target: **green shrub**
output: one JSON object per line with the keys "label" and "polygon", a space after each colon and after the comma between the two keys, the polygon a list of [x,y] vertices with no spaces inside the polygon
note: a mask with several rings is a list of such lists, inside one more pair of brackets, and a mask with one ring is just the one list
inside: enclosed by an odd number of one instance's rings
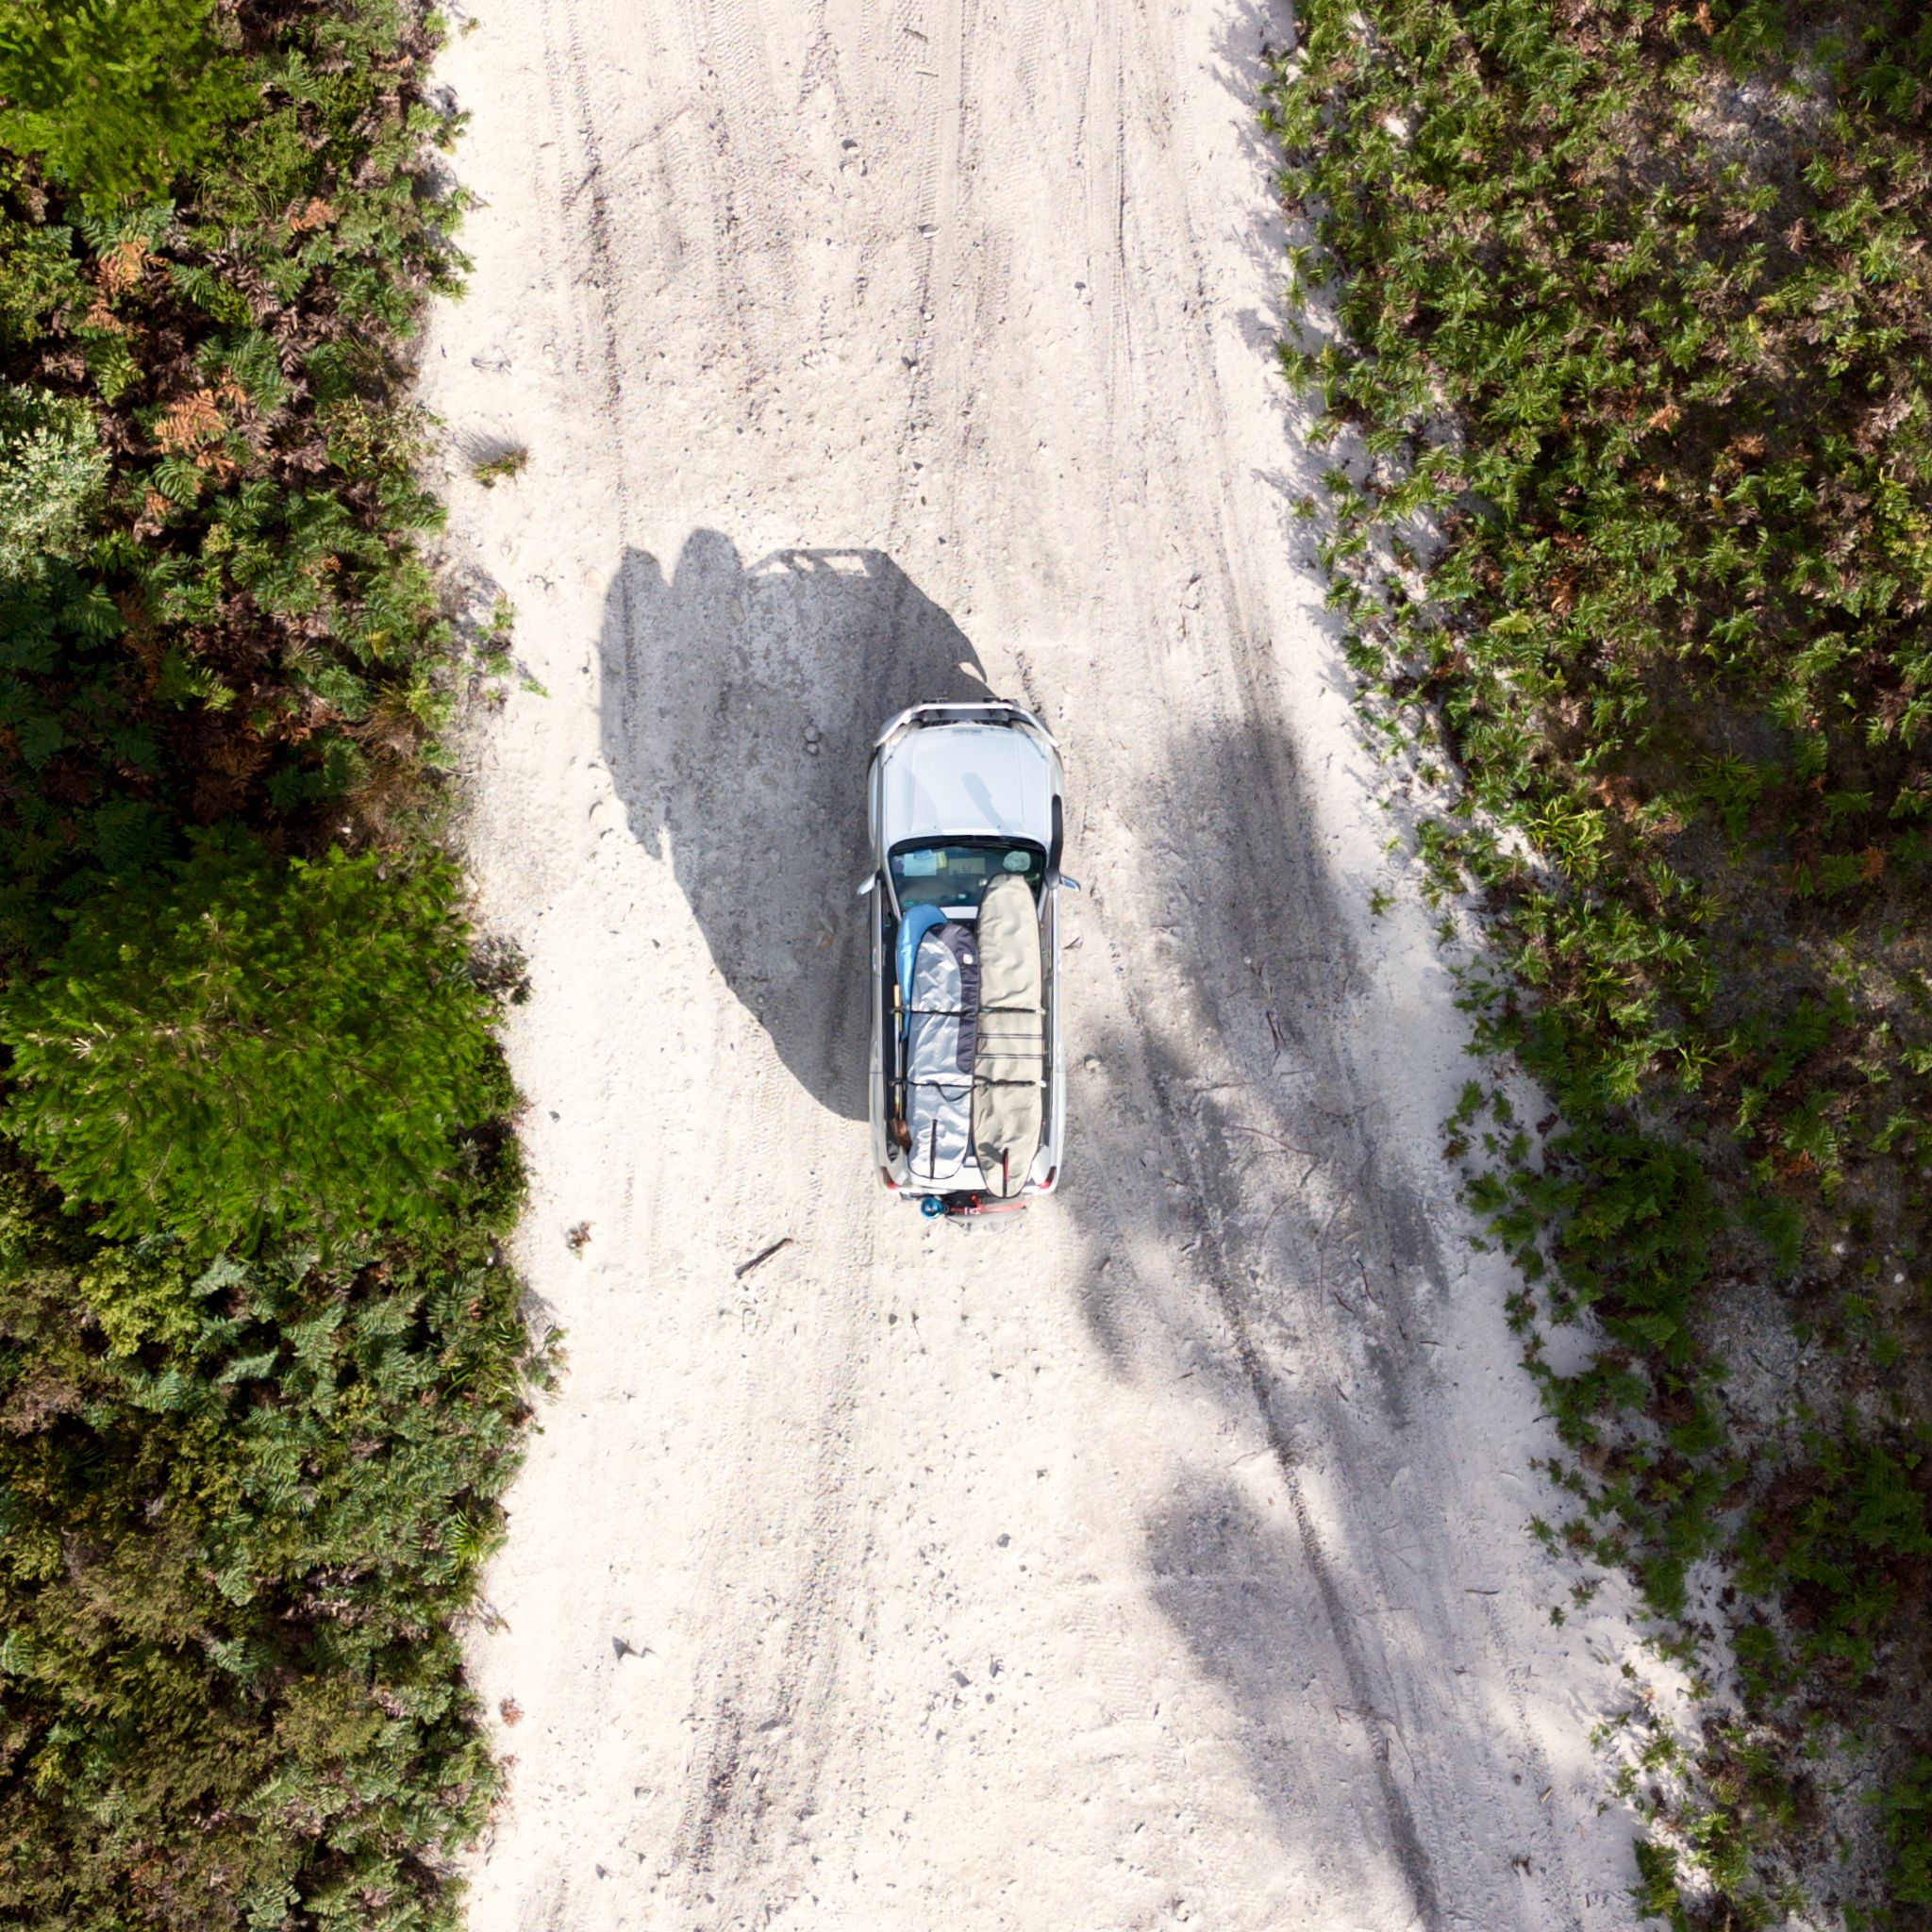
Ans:
{"label": "green shrub", "polygon": [[517,1312],[519,1285],[480,1226],[424,1252],[392,1244],[376,1264],[329,1270],[293,1256],[202,1265],[175,1241],[103,1245],[55,1213],[33,1179],[0,1162],[0,1924],[49,1932],[250,1932],[326,1925],[343,1932],[455,1932],[462,1921],[451,1861],[481,1826],[498,1785],[448,1620],[501,1530],[498,1499],[516,1466],[527,1376],[543,1374]]}
{"label": "green shrub", "polygon": [[1873,1669],[1874,1646],[1932,1557],[1932,1528],[1921,1452],[1861,1440],[1855,1429],[1837,1434],[1813,1434],[1802,1459],[1781,1470],[1764,1503],[1754,1511],[1740,1541],[1739,1580],[1756,1592],[1782,1598],[1796,1632],[1788,1680],[1803,1670],[1835,1681],[1856,1681]]}
{"label": "green shrub", "polygon": [[32,345],[52,315],[62,304],[78,304],[85,291],[73,252],[71,229],[15,213],[31,171],[19,159],[0,154],[0,352]]}
{"label": "green shrub", "polygon": [[199,158],[248,95],[245,78],[233,60],[222,58],[210,32],[211,0],[9,0],[0,18],[0,142],[44,157],[50,172],[62,183],[94,200],[111,202],[126,194],[159,191]]}
{"label": "green shrub", "polygon": [[38,571],[43,558],[74,558],[83,541],[90,515],[99,499],[108,472],[108,458],[96,434],[92,415],[83,402],[39,390],[18,388],[0,379],[0,578],[22,577]]}
{"label": "green shrub", "polygon": [[458,691],[458,641],[413,536],[440,514],[412,471],[424,439],[402,344],[429,289],[453,289],[461,259],[451,238],[462,199],[437,193],[425,158],[456,126],[425,98],[436,22],[392,0],[299,0],[286,8],[227,7],[224,42],[206,66],[235,76],[247,110],[163,198],[130,207],[73,206],[34,161],[0,153],[0,380],[80,397],[93,413],[114,471],[66,565],[56,558],[29,581],[0,584],[0,953],[42,955],[59,940],[53,911],[178,851],[180,827],[234,819],[271,834],[279,847],[395,845],[433,798],[420,779]]}
{"label": "green shrub", "polygon": [[1892,1894],[1899,1905],[1932,1907],[1932,1756],[1921,1754],[1893,1781],[1882,1801],[1890,1843],[1897,1860]]}
{"label": "green shrub", "polygon": [[[1932,13],[1914,0],[1304,0],[1263,120],[1282,144],[1291,285],[1307,305],[1281,364],[1336,458],[1306,500],[1370,717],[1442,802],[1418,841],[1431,891],[1478,891],[1493,948],[1464,978],[1480,1052],[1512,1054],[1555,1103],[1536,1140],[1499,1119],[1471,1200],[1528,1275],[1512,1307],[1550,1407],[1583,1465],[1562,1473],[1584,1505],[1570,1540],[1632,1570],[1663,1618],[1686,1617],[1688,1565],[1715,1556],[1761,1601],[1737,1607],[1750,1720],[1771,1740],[1856,1736],[1886,1694],[1923,1699],[1932,1686],[1923,1448],[1932,1437],[1926,1245],[1932,1024],[1924,937],[1932,924]],[[1718,1804],[1684,1856],[1742,1913],[1788,1855],[1807,1882],[1837,1885],[1817,1823]],[[1565,1374],[1547,1367],[1535,1324],[1590,1311],[1596,1357]],[[1742,1344],[1782,1382],[1735,1400],[1723,1356]],[[1662,1855],[1644,1867],[1649,1909],[1682,1916]],[[1803,1324],[1760,1354],[1753,1342],[1784,1308]],[[1481,1158],[1466,1107],[1450,1145]],[[1786,1424],[1812,1424],[1794,1466]]]}
{"label": "green shrub", "polygon": [[384,869],[374,857],[277,861],[247,840],[203,838],[158,888],[104,892],[82,907],[48,969],[0,997],[0,1037],[13,1049],[15,1089],[3,1124],[75,1201],[92,1205],[95,1230],[124,1237],[174,1232],[201,1251],[278,1236],[342,1237],[361,1227],[425,1227],[446,1215],[460,1133],[496,1109],[488,1002],[466,973],[466,933],[456,909],[456,879],[446,863]]}
{"label": "green shrub", "polygon": [[438,510],[413,473],[423,436],[404,345],[429,290],[455,288],[458,198],[440,194],[423,163],[456,124],[425,95],[439,23],[418,0],[0,0],[0,378],[22,427],[0,437],[0,491],[14,560],[0,575],[0,1034],[15,1050],[5,1121],[68,1194],[0,1136],[0,1924],[54,1932],[458,1932],[458,1855],[477,1834],[498,1784],[455,1634],[500,1527],[537,1357],[498,1248],[521,1203],[509,1091],[446,861],[438,858],[440,744],[463,671],[439,584],[414,541]]}

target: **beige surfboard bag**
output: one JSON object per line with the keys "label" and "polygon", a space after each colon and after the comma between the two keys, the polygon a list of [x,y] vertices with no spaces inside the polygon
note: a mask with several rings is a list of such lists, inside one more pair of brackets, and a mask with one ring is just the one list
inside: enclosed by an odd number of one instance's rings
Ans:
{"label": "beige surfboard bag", "polygon": [[1040,922],[1032,891],[1023,876],[1007,873],[991,881],[981,896],[977,923],[980,967],[979,1003],[972,1123],[973,1152],[991,1193],[1001,1197],[1019,1194],[1026,1180],[1041,1141],[1046,1068]]}

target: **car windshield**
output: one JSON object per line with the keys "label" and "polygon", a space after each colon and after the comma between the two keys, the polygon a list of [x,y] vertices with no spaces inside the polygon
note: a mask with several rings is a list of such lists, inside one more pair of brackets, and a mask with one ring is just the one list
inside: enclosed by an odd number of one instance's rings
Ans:
{"label": "car windshield", "polygon": [[975,908],[986,883],[1004,873],[1023,876],[1038,897],[1045,865],[1044,850],[1030,841],[981,840],[940,843],[909,842],[893,851],[890,859],[893,888],[902,910],[919,905]]}

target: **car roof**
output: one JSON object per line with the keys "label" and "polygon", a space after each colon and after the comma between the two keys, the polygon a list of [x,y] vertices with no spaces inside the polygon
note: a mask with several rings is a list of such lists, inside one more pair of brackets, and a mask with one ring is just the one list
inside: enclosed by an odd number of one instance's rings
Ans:
{"label": "car roof", "polygon": [[881,770],[880,831],[886,850],[906,841],[958,836],[995,836],[1030,840],[1045,848],[1051,838],[1053,777],[1049,749],[1026,734],[1005,724],[957,723],[930,725],[908,733],[884,752]]}

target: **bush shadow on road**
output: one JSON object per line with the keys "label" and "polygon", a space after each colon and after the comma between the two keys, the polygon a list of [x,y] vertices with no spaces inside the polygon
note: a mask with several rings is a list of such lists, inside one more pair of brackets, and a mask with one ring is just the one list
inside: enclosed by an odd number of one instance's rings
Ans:
{"label": "bush shadow on road", "polygon": [[[1361,958],[1341,896],[1364,886],[1335,877],[1329,856],[1307,833],[1317,821],[1289,733],[1256,710],[1236,720],[1178,725],[1159,760],[1158,791],[1112,803],[1132,829],[1135,868],[1113,878],[1096,874],[1090,908],[1075,919],[1115,928],[1140,963],[1085,1012],[1106,1038],[1074,1039],[1073,1149],[1064,1207],[1100,1252],[1116,1257],[1171,1241],[1198,1257],[1218,1251],[1247,1296],[1261,1276],[1319,1289],[1324,1254],[1353,1281],[1360,1265],[1374,1274],[1374,1295],[1403,1322],[1443,1278],[1438,1245],[1411,1182],[1385,1158],[1379,1106],[1352,1060],[1353,1012],[1373,967]],[[1131,1267],[1116,1267],[1085,1308],[1095,1338],[1119,1368],[1132,1356]],[[1406,1349],[1391,1324],[1394,1359],[1378,1346],[1367,1367],[1396,1427],[1405,1422]]]}
{"label": "bush shadow on road", "polygon": [[884,553],[868,549],[786,549],[746,563],[726,536],[702,527],[688,537],[669,575],[654,555],[626,550],[608,586],[601,635],[601,733],[604,755],[634,835],[646,853],[672,867],[725,983],[768,1036],[780,1061],[816,1101],[847,1119],[865,1115],[867,916],[854,891],[866,869],[864,773],[872,742],[889,716],[913,703],[989,696],[977,653],[958,626]]}
{"label": "bush shadow on road", "polygon": [[[1450,1839],[1461,1816],[1389,1753],[1395,1731],[1378,1713],[1405,1707],[1416,1664],[1373,1640],[1391,1583],[1383,1556],[1365,1537],[1367,1488],[1387,1482],[1377,1457],[1357,1468],[1347,1450],[1360,1441],[1409,1457],[1430,1433],[1428,1329],[1448,1284],[1425,1202],[1386,1149],[1380,1085],[1357,1065],[1352,1024],[1373,963],[1362,957],[1343,895],[1360,891],[1307,830],[1318,822],[1291,737],[1258,701],[1235,720],[1176,722],[1145,800],[1115,800],[1136,865],[1096,883],[1078,923],[1137,963],[1081,1000],[1090,1033],[1074,1041],[1073,1156],[1063,1206],[1086,1246],[1080,1307],[1092,1335],[1124,1378],[1179,1371],[1272,1457],[1292,1513],[1264,1521],[1242,1492],[1205,1470],[1188,1473],[1144,1524],[1150,1592],[1204,1675],[1227,1690],[1253,1786],[1287,1844],[1301,1843],[1322,1783],[1367,1777],[1355,1857],[1408,1922],[1433,1930],[1445,1923],[1444,1887],[1467,1883]],[[1299,1507],[1299,1455],[1311,1444],[1338,1470],[1342,1507],[1320,1525]],[[1348,1718],[1310,1730],[1296,1700],[1303,1680],[1317,1677]]]}
{"label": "bush shadow on road", "polygon": [[[1415,1768],[1403,1777],[1390,1759],[1391,1726],[1364,1701],[1379,1674],[1345,1628],[1341,1586],[1309,1549],[1261,1515],[1235,1483],[1195,1476],[1146,1524],[1151,1594],[1208,1677],[1221,1685],[1241,1729],[1250,1783],[1292,1845],[1302,1838],[1306,1820],[1322,1814],[1337,1783],[1368,1785],[1358,1837],[1327,1852],[1356,1863],[1355,1885],[1383,1889],[1389,1908],[1425,1932],[1443,1932],[1444,1917],[1434,1863],[1422,1840],[1409,1794]],[[1331,1704],[1332,1716],[1308,1701],[1324,1652],[1300,1633],[1330,1627],[1345,1657],[1349,1704]]]}

